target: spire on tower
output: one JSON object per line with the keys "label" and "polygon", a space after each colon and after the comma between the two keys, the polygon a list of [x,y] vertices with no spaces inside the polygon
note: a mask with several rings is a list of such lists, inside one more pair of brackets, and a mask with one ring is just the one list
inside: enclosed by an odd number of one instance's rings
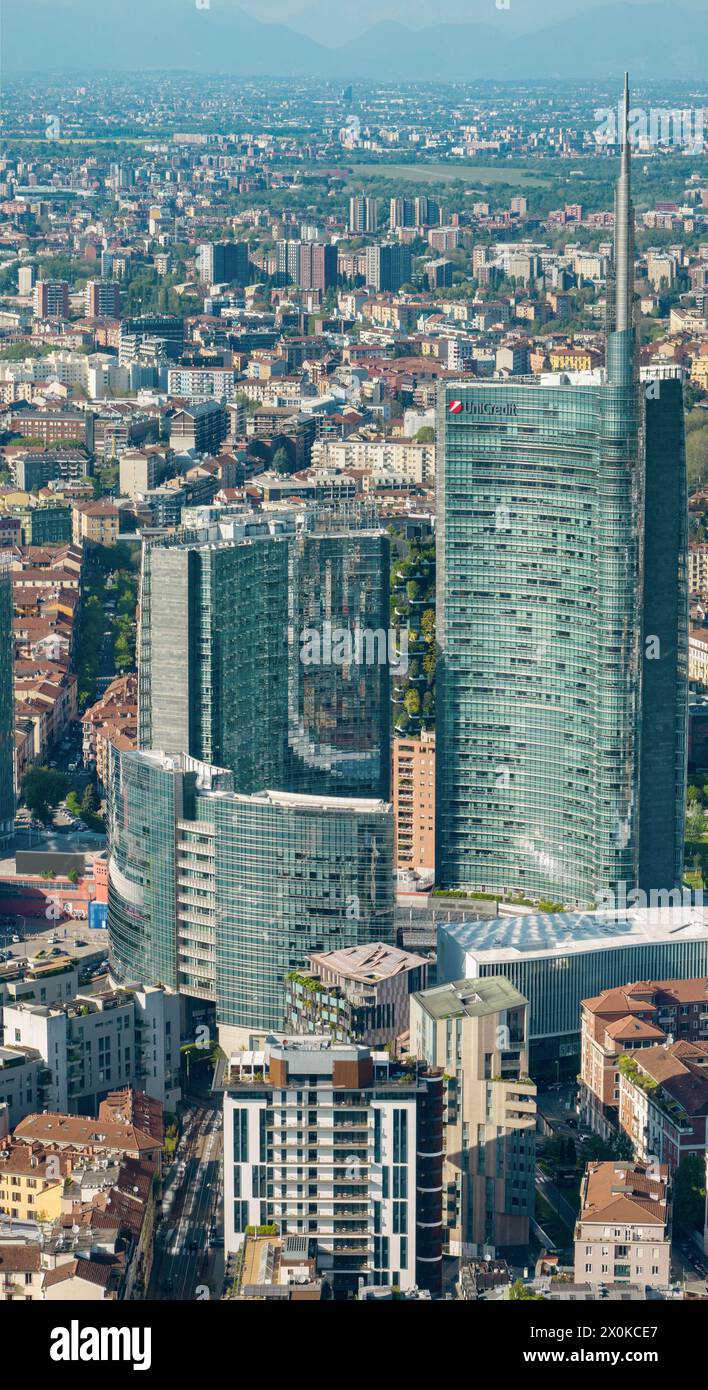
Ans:
{"label": "spire on tower", "polygon": [[615,192],[614,268],[615,274],[615,331],[626,330],[632,326],[632,305],[634,281],[634,214],[631,193],[631,156],[629,136],[629,77],[626,72],[625,77],[622,116],[621,151],[620,171]]}

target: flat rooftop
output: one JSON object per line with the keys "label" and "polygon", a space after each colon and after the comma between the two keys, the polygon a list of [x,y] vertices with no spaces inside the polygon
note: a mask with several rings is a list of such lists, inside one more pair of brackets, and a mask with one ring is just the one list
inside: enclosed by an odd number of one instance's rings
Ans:
{"label": "flat rooftop", "polygon": [[385,813],[391,810],[391,804],[381,799],[326,796],[292,793],[269,790],[265,790],[250,797],[238,797],[237,799],[251,801],[255,803],[266,801],[271,805],[284,808],[334,811],[347,810],[364,814]]}
{"label": "flat rooftop", "polygon": [[502,975],[454,981],[416,993],[414,997],[432,1018],[441,1019],[468,1017],[480,1017],[503,1010],[516,1008],[524,1005],[529,1001]]}
{"label": "flat rooftop", "polygon": [[438,924],[438,933],[445,935],[481,963],[514,961],[527,957],[544,957],[559,952],[568,955],[607,950],[616,947],[689,940],[708,940],[707,909],[688,906],[661,908],[638,908],[623,912],[532,913],[488,919],[475,918]]}

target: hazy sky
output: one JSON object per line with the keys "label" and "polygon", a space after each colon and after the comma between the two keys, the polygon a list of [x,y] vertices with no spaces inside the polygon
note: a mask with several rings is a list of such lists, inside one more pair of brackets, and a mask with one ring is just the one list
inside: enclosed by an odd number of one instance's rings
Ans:
{"label": "hazy sky", "polygon": [[[259,20],[285,23],[317,40],[331,44],[346,40],[383,20],[394,20],[413,28],[442,23],[480,22],[492,25],[506,24],[516,32],[539,28],[548,23],[571,18],[579,12],[606,8],[614,0],[508,0],[508,8],[497,8],[497,0],[346,0],[267,0],[221,0],[222,3],[238,3],[242,9]],[[708,0],[681,0],[686,9],[704,6]],[[625,3],[641,5],[646,0],[624,0]],[[220,0],[210,0],[216,6]]]}
{"label": "hazy sky", "polygon": [[[676,78],[704,75],[708,25],[708,0],[533,0],[209,0],[208,6],[193,0],[118,0],[117,8],[96,5],[96,0],[8,0],[3,13],[3,68],[5,72],[80,66],[103,68],[195,67],[199,70],[288,73],[383,78],[395,68],[399,77],[412,71],[424,78],[428,52],[439,76],[454,67],[458,77],[485,74],[474,56],[480,51],[498,52],[501,39],[511,38],[509,72],[497,57],[497,76],[522,76],[528,50],[529,72],[551,76],[593,75],[629,65],[636,74]],[[395,21],[411,30],[431,28],[431,38],[369,45],[361,36],[382,22]],[[449,54],[445,24],[484,25],[489,37],[480,44],[469,36],[460,41],[458,64]],[[558,31],[552,44],[524,38],[551,25]],[[255,21],[290,26],[268,36]],[[701,38],[695,32],[688,15],[694,16]],[[205,17],[210,9],[215,22],[210,25]],[[342,45],[345,54],[329,53]]]}
{"label": "hazy sky", "polygon": [[[415,29],[444,23],[483,23],[494,27],[507,26],[512,32],[521,33],[542,27],[549,23],[571,20],[579,12],[610,10],[615,5],[667,4],[667,0],[209,0],[213,10],[241,10],[259,21],[286,24],[320,42],[332,45],[344,42],[380,22],[393,20]],[[142,7],[146,14],[162,13],[170,8],[190,4],[193,0],[143,0]],[[64,12],[91,10],[90,0],[38,0]],[[705,10],[708,0],[671,0],[685,10]],[[10,0],[15,4],[21,4],[21,0]]]}

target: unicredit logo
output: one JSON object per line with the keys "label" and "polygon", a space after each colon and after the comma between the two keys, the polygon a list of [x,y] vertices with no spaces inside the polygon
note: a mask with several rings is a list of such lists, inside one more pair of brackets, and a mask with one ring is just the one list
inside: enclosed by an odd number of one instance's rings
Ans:
{"label": "unicredit logo", "polygon": [[501,404],[490,401],[477,402],[454,400],[448,406],[449,413],[457,415],[463,412],[474,415],[495,416],[516,416],[518,411],[517,403],[507,402]]}

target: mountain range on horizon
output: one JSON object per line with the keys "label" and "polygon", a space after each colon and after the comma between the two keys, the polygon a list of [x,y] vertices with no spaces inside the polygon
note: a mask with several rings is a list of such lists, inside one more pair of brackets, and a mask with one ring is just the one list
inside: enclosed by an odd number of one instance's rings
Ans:
{"label": "mountain range on horizon", "polygon": [[696,9],[693,0],[613,0],[520,34],[500,23],[498,11],[495,22],[441,23],[421,28],[409,27],[395,19],[384,19],[334,48],[282,23],[259,21],[232,0],[211,0],[208,7],[197,7],[197,0],[122,0],[119,20],[115,11],[97,8],[92,0],[22,0],[22,5],[4,10],[0,67],[6,77],[25,72],[181,70],[240,76],[309,77],[336,81],[557,80],[616,80],[626,67],[635,81],[698,81],[706,75],[705,54],[708,49],[708,8]]}

